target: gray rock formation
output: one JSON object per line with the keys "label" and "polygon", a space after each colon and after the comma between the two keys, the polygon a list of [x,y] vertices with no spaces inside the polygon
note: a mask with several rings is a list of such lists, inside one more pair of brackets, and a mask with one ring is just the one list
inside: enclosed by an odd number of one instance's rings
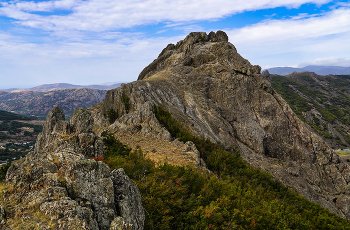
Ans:
{"label": "gray rock formation", "polygon": [[0,205],[0,227],[4,225],[6,222],[6,217],[4,208]]}
{"label": "gray rock formation", "polygon": [[[98,126],[113,129],[131,130],[137,126],[139,132],[166,140],[172,140],[168,132],[162,128],[153,113],[153,106],[160,106],[167,110],[178,120],[184,123],[193,134],[230,146],[232,144],[239,146],[243,158],[252,165],[266,170],[273,174],[274,178],[292,188],[311,201],[318,203],[322,206],[339,215],[350,219],[350,204],[349,197],[350,167],[342,161],[336,153],[326,145],[322,139],[312,131],[310,127],[299,120],[285,101],[272,89],[270,84],[260,73],[261,67],[252,65],[238,54],[234,45],[228,42],[225,32],[219,31],[215,33],[190,33],[186,38],[175,45],[169,44],[152,63],[140,73],[138,81],[123,85],[119,88],[107,92],[105,101],[91,109]],[[110,124],[108,118],[109,111],[114,111],[115,121]],[[128,103],[124,103],[127,96]]]}
{"label": "gray rock formation", "polygon": [[268,70],[264,70],[261,74],[263,75],[261,76],[268,77],[270,74]]}
{"label": "gray rock formation", "polygon": [[14,193],[7,196],[12,199],[23,202],[22,209],[29,209],[37,206],[42,213],[48,215],[57,222],[57,229],[110,229],[111,222],[118,217],[123,219],[125,226],[129,226],[133,229],[143,229],[144,216],[141,198],[137,186],[127,177],[122,169],[111,172],[108,166],[101,161],[96,161],[92,157],[104,156],[103,142],[96,134],[92,132],[93,122],[90,112],[84,109],[78,109],[74,113],[69,123],[65,121],[65,117],[61,109],[57,107],[49,112],[42,132],[38,137],[35,151],[27,155],[23,160],[15,162],[9,169],[6,176],[6,181],[14,187]]}

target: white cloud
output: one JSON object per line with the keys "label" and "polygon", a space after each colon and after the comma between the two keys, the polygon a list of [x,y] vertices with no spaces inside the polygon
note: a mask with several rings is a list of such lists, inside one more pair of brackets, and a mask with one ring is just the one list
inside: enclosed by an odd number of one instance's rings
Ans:
{"label": "white cloud", "polygon": [[[106,1],[96,0],[79,1],[71,0],[62,0],[60,1],[31,2],[21,1],[11,4],[4,4],[0,9],[0,14],[12,18],[19,20],[19,23],[26,26],[48,30],[64,29],[73,30],[100,31],[131,27],[139,25],[144,25],[153,24],[165,21],[178,23],[192,21],[217,19],[240,12],[247,11],[285,6],[290,8],[299,6],[306,3],[324,4],[331,0],[252,0],[248,1],[240,0],[194,0],[190,1],[180,0],[167,0],[163,1],[155,0],[132,0],[126,1],[104,0]],[[72,13],[65,15],[54,15],[44,16],[34,13],[40,11],[52,11],[59,8],[71,9]]]}
{"label": "white cloud", "polygon": [[0,55],[1,83],[1,88],[13,87],[15,81],[17,85],[30,82],[31,86],[46,83],[65,82],[77,84],[92,84],[117,81],[133,81],[137,79],[138,75],[162,50],[169,43],[174,43],[183,38],[183,36],[170,38],[145,38],[129,34],[125,35],[120,35],[116,41],[107,41],[91,40],[83,42],[50,42],[43,44],[39,44],[27,43],[20,38],[8,35],[0,31]]}
{"label": "white cloud", "polygon": [[232,30],[231,33],[236,42],[249,41],[270,42],[290,40],[295,39],[305,39],[330,35],[334,34],[338,34],[350,31],[350,8],[341,8],[332,11],[320,17],[315,17],[315,16],[302,20],[298,19],[280,20],[269,20],[239,29]]}
{"label": "white cloud", "polygon": [[329,57],[327,58],[318,58],[312,61],[304,62],[299,65],[299,67],[304,67],[309,65],[313,65],[330,66],[338,66],[349,67],[350,65],[350,58],[334,57]]}
{"label": "white cloud", "polygon": [[16,1],[15,3],[11,4],[3,4],[9,7],[12,7],[18,10],[22,11],[35,12],[48,11],[52,11],[56,9],[70,9],[74,6],[78,6],[77,5],[82,2],[78,0],[58,0],[54,1],[43,1],[39,2],[29,1]]}
{"label": "white cloud", "polygon": [[[51,35],[65,38],[60,40],[49,36],[43,38],[44,42],[37,44],[31,43],[22,38],[0,31],[0,67],[2,75],[7,77],[2,80],[2,88],[14,81],[19,82],[26,82],[30,79],[31,84],[38,84],[60,82],[65,82],[79,84],[87,84],[116,81],[129,81],[136,80],[139,72],[154,59],[168,43],[175,43],[185,37],[185,33],[204,29],[193,23],[197,20],[211,20],[239,12],[280,6],[297,7],[303,3],[310,2],[321,4],[329,0],[256,0],[248,1],[238,0],[234,1],[216,0],[171,1],[141,0],[124,1],[106,0],[102,1],[92,0],[83,1],[73,0],[49,1],[42,5],[32,2],[17,1],[12,4],[4,4],[0,9],[0,14],[16,19],[16,22],[30,27],[48,30]],[[308,64],[325,63],[335,63],[346,66],[349,62],[350,42],[350,6],[343,5],[327,13],[317,15],[301,14],[297,17],[283,20],[275,20],[271,19],[239,29],[223,28],[228,34],[231,42],[236,46],[239,53],[253,64],[258,64],[264,67],[269,66],[296,66],[300,63]],[[154,24],[160,22],[165,23],[164,32],[168,30],[179,30],[179,36],[168,38],[161,37],[155,38],[150,38],[139,32],[132,33],[116,32],[118,28],[132,27],[136,25]],[[55,15],[43,16],[37,13],[41,11],[53,12],[58,9],[68,9],[71,13],[67,15]]]}
{"label": "white cloud", "polygon": [[303,17],[299,19],[275,20],[269,20],[239,29],[228,30],[228,34],[231,42],[235,45],[240,53],[254,64],[258,64],[264,66],[270,65],[279,66],[294,66],[300,63],[321,58],[327,58],[331,56],[345,58],[349,57],[350,49],[350,43],[346,42],[350,40],[350,8],[346,7],[342,7],[323,14],[307,17]]}

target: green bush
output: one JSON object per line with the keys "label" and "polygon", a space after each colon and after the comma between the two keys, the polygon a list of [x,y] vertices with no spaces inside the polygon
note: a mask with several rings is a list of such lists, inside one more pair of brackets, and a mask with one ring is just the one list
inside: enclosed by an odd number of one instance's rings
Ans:
{"label": "green bush", "polygon": [[129,155],[131,148],[123,144],[118,140],[116,139],[112,133],[109,133],[105,131],[101,133],[101,136],[103,140],[105,148],[105,158],[111,158],[111,157],[120,155],[123,156]]}
{"label": "green bush", "polygon": [[110,124],[113,124],[118,117],[118,115],[116,111],[112,108],[110,108],[107,113],[107,116]]}
{"label": "green bush", "polygon": [[128,112],[129,114],[130,106],[130,100],[128,96],[123,92],[122,95],[121,100],[123,104],[127,114]]}
{"label": "green bush", "polygon": [[24,132],[24,136],[33,136],[33,134],[31,132],[25,131]]}
{"label": "green bush", "polygon": [[10,166],[11,166],[11,162],[8,162],[8,163],[0,167],[0,182],[3,182],[5,180],[7,171]]}
{"label": "green bush", "polygon": [[3,133],[0,133],[0,140],[4,140],[7,139],[7,135]]}

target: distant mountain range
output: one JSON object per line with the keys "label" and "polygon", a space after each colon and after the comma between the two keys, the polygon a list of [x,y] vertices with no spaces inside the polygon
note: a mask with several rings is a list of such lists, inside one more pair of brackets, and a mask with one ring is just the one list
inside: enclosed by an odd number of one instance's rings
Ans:
{"label": "distant mountain range", "polygon": [[98,84],[92,85],[77,85],[65,83],[56,83],[54,84],[45,84],[30,88],[24,89],[16,88],[4,89],[0,89],[0,91],[11,92],[30,91],[46,92],[51,91],[62,89],[82,88],[94,89],[103,90],[108,90],[113,89],[118,87],[123,83],[119,83],[108,85],[96,85]]}
{"label": "distant mountain range", "polygon": [[268,70],[270,74],[276,74],[285,76],[294,72],[313,72],[319,75],[330,75],[328,74],[337,75],[350,75],[350,67],[330,66],[320,66],[310,65],[302,68],[284,67],[277,67],[266,69]]}
{"label": "distant mountain range", "polygon": [[92,89],[84,88],[73,88],[69,89],[52,90],[47,92],[31,91],[14,91],[10,92],[0,91],[0,109],[10,112],[14,112],[18,114],[29,116],[34,116],[40,119],[44,119],[49,111],[54,107],[59,106],[67,115],[67,119],[72,114],[75,109],[80,108],[88,108],[96,104],[101,102],[104,98],[107,90]]}

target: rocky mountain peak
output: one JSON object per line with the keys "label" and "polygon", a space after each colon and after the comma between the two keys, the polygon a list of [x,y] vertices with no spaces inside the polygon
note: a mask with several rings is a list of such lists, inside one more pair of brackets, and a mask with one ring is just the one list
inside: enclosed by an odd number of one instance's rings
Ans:
{"label": "rocky mountain peak", "polygon": [[249,75],[252,74],[259,74],[261,70],[261,66],[253,66],[245,59],[240,56],[233,44],[229,43],[227,34],[222,31],[212,32],[208,34],[204,32],[192,32],[183,40],[179,41],[176,45],[170,44],[161,52],[156,60],[155,60],[140,73],[138,80],[143,80],[157,73],[167,69],[178,68],[182,68],[183,70],[188,72],[194,69],[207,67],[209,66],[213,67],[216,71],[228,71],[226,72],[234,71]]}

